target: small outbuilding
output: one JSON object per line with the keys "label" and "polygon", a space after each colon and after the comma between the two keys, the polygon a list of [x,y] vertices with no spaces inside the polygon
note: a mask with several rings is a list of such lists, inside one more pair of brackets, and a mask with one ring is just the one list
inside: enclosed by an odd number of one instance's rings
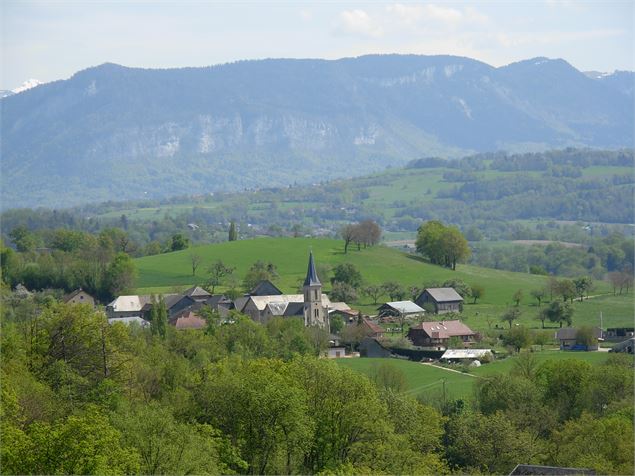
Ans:
{"label": "small outbuilding", "polygon": [[490,359],[494,357],[490,349],[447,349],[441,357],[440,360],[450,362],[459,362],[468,360],[471,361],[479,361],[485,359]]}
{"label": "small outbuilding", "polygon": [[418,305],[411,301],[398,301],[394,302],[386,302],[378,308],[379,316],[384,317],[391,316],[395,317],[404,316],[416,316],[418,315],[423,316],[425,310]]}
{"label": "small outbuilding", "polygon": [[392,352],[387,348],[382,345],[378,340],[372,337],[365,337],[360,343],[358,347],[360,353],[360,357],[381,358],[387,358],[392,356]]}

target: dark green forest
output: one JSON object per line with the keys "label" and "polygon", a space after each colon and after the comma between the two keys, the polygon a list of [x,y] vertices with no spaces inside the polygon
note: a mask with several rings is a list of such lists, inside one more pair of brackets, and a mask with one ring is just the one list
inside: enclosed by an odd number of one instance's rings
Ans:
{"label": "dark green forest", "polygon": [[210,311],[206,331],[177,331],[170,327],[163,334],[133,326],[109,325],[104,315],[82,305],[70,306],[57,303],[51,295],[18,296],[3,289],[1,352],[2,444],[0,451],[2,474],[508,474],[518,462],[590,468],[601,474],[633,474],[633,361],[617,354],[598,366],[574,359],[537,363],[530,352],[522,356],[509,374],[480,378],[471,399],[445,400],[429,395],[414,396],[404,393],[397,371],[388,366],[371,379],[317,356],[327,344],[328,336],[293,319],[272,319],[265,327],[237,314],[224,321]]}

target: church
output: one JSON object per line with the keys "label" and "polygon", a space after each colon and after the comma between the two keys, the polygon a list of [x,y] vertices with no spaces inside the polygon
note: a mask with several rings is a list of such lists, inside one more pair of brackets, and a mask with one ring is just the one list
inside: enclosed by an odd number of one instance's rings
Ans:
{"label": "church", "polygon": [[265,323],[273,317],[303,317],[305,326],[315,326],[329,330],[329,312],[334,310],[349,309],[345,303],[331,303],[327,295],[322,292],[322,285],[317,274],[314,258],[312,252],[309,255],[309,259],[306,277],[303,284],[303,294],[283,294],[273,283],[266,281],[260,283],[247,295],[235,300],[236,309],[249,316],[255,321]]}

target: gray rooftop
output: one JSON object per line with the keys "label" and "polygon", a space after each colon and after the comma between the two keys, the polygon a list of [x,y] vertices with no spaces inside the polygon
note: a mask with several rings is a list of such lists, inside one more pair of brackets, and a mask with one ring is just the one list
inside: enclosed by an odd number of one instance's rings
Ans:
{"label": "gray rooftop", "polygon": [[458,294],[454,288],[448,287],[443,288],[426,288],[425,290],[437,303],[442,302],[446,302],[463,301],[463,298]]}

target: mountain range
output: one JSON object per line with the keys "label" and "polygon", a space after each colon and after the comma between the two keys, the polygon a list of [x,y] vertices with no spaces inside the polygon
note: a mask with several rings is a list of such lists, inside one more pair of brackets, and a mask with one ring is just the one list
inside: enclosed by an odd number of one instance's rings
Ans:
{"label": "mountain range", "polygon": [[522,151],[579,146],[613,148],[633,146],[633,72],[623,72],[607,75],[581,72],[562,59],[534,58],[497,68],[469,58],[449,56],[375,55],[337,60],[279,59],[244,61],[202,68],[156,69],[131,68],[109,63],[81,71],[66,80],[47,83],[1,99],[2,208],[43,206],[60,207],[107,200],[192,194],[322,181],[336,177],[359,175],[404,163],[421,156],[455,157],[482,151]]}

